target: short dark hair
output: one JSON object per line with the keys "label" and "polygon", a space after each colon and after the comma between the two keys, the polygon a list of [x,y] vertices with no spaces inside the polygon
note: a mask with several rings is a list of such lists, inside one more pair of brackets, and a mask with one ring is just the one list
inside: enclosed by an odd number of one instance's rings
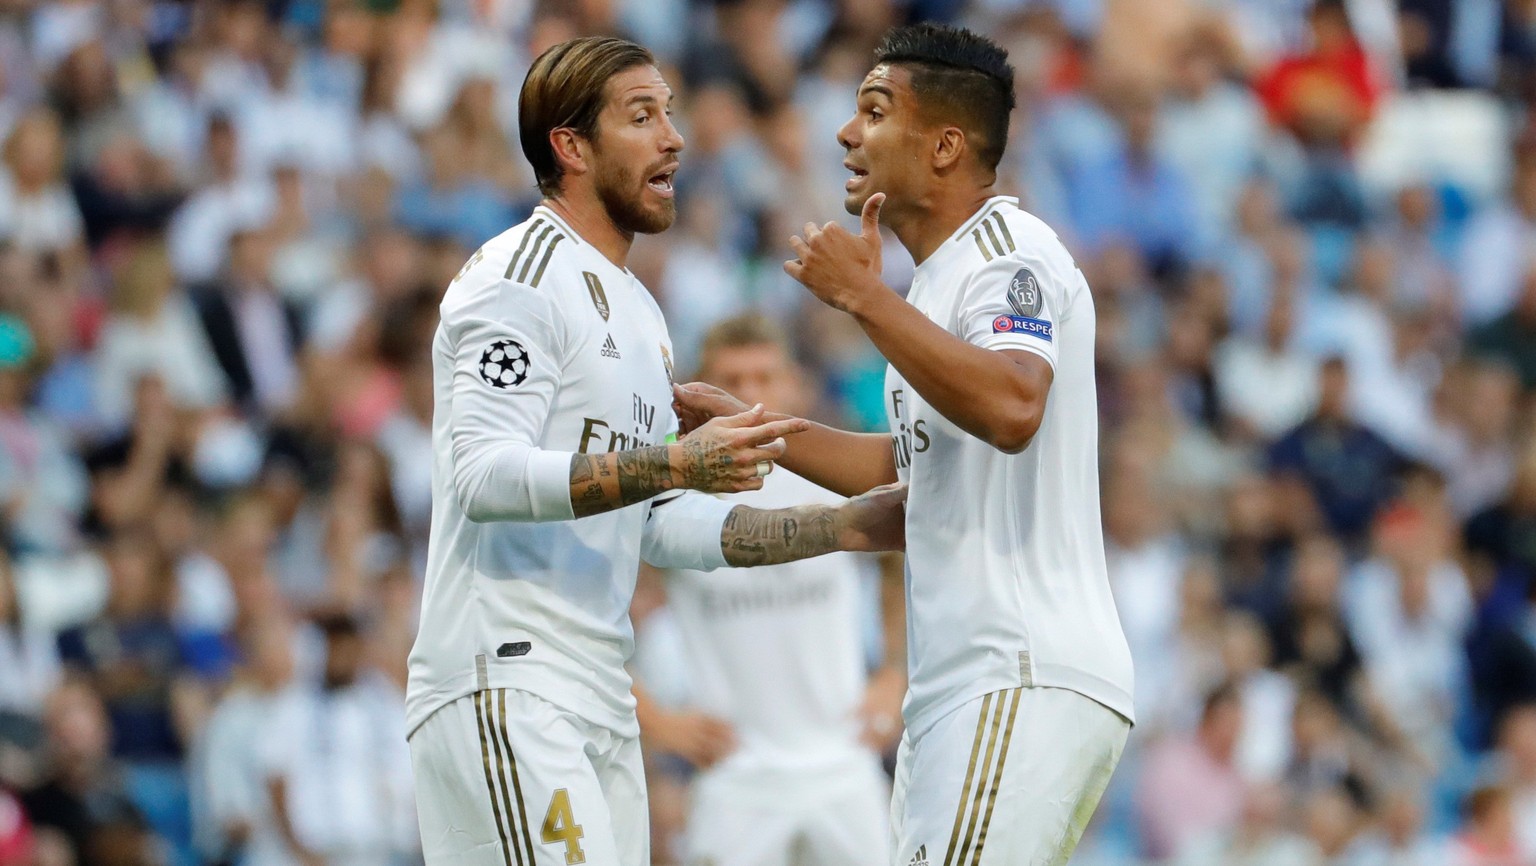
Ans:
{"label": "short dark hair", "polygon": [[614,37],[583,37],[558,44],[546,50],[534,62],[523,83],[519,99],[519,130],[521,147],[534,172],[541,193],[547,196],[559,194],[563,170],[549,141],[550,133],[559,128],[569,128],[590,141],[594,137],[609,78],[635,66],[655,64],[654,57],[647,49],[630,41]]}
{"label": "short dark hair", "polygon": [[1011,112],[1015,106],[1014,73],[1005,50],[995,43],[968,30],[928,23],[898,27],[887,33],[875,51],[875,64],[899,65],[910,69],[913,91],[928,107],[958,113],[961,125],[985,167],[995,172],[1005,149]]}

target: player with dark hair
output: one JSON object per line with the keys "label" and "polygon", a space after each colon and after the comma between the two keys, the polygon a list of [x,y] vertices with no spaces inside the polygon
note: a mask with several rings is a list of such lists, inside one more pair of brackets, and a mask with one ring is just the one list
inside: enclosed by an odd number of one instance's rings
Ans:
{"label": "player with dark hair", "polygon": [[[785,269],[825,303],[851,314],[890,363],[885,388],[890,435],[860,435],[818,426],[793,436],[780,462],[798,474],[840,493],[854,493],[901,478],[910,482],[907,522],[909,688],[892,805],[895,866],[1066,863],[1108,783],[1132,725],[1132,664],[1107,580],[1099,507],[1094,303],[1081,271],[1050,228],[993,190],[1013,104],[1013,71],[1002,48],[965,30],[922,24],[888,33],[857,95],[857,113],[838,133],[848,158],[847,209],[863,218],[858,236],[830,222],[790,241],[797,256]],[[880,222],[888,226],[918,263],[906,301],[881,283]],[[739,401],[705,385],[675,391],[689,424],[739,409]]]}
{"label": "player with dark hair", "polygon": [[887,489],[840,504],[759,510],[688,491],[729,492],[758,489],[799,419],[764,421],[760,407],[703,425],[678,440],[671,405],[671,345],[659,307],[625,264],[635,234],[661,232],[675,220],[672,183],[684,142],[670,121],[670,90],[644,48],[616,38],[583,38],[552,47],[534,62],[519,97],[522,144],[545,198],[528,221],[491,240],[475,252],[445,292],[433,345],[433,511],[420,630],[410,656],[406,713],[426,863],[537,866],[649,863],[649,823],[634,698],[625,665],[634,645],[628,612],[641,557],[660,567],[697,569],[779,563],[839,550],[899,547],[903,490]]}

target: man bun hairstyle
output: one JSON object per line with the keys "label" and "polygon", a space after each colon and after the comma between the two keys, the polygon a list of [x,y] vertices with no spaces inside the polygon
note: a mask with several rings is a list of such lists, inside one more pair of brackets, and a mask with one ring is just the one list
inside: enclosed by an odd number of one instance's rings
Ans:
{"label": "man bun hairstyle", "polygon": [[526,77],[519,95],[519,132],[521,147],[534,172],[541,195],[550,196],[558,195],[564,170],[556,156],[550,141],[550,133],[566,127],[590,141],[594,138],[609,79],[634,66],[655,65],[654,56],[639,44],[615,37],[583,37],[552,46],[535,60]]}
{"label": "man bun hairstyle", "polygon": [[898,27],[887,33],[875,51],[875,64],[899,65],[910,70],[912,88],[927,110],[958,121],[985,168],[995,172],[1006,146],[1011,112],[1015,106],[1014,83],[1015,73],[1005,50],[995,43],[968,30],[929,23]]}

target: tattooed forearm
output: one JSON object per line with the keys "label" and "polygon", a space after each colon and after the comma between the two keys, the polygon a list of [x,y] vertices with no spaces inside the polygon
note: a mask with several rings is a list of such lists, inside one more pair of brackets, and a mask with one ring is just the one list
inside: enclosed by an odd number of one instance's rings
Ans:
{"label": "tattooed forearm", "polygon": [[656,446],[629,451],[591,455],[573,454],[570,472],[570,488],[574,515],[579,518],[620,508],[643,501],[676,486],[666,446]]}
{"label": "tattooed forearm", "polygon": [[727,563],[733,566],[753,566],[781,563],[816,556],[837,550],[838,524],[835,509],[827,506],[803,506],[774,510],[761,510],[739,505],[729,513],[722,529],[722,547]]}

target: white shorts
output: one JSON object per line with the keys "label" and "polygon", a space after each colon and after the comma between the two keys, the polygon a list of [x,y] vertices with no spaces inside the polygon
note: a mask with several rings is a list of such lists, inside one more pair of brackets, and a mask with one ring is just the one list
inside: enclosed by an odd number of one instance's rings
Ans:
{"label": "white shorts", "polygon": [[490,689],[461,698],[435,712],[411,735],[410,742],[425,863],[431,866],[466,864],[473,866],[649,866],[649,818],[639,739],[619,737],[527,692],[511,689]]}
{"label": "white shorts", "polygon": [[888,862],[890,783],[873,753],[868,761],[793,784],[757,782],[741,774],[702,774],[693,784],[686,837],[686,866],[883,866]]}
{"label": "white shorts", "polygon": [[964,704],[917,738],[905,734],[899,748],[891,808],[893,831],[892,866],[1063,866],[1074,851],[1118,763],[1130,729],[1129,723],[1114,711],[1073,691],[1050,688],[1016,688],[993,693]]}

